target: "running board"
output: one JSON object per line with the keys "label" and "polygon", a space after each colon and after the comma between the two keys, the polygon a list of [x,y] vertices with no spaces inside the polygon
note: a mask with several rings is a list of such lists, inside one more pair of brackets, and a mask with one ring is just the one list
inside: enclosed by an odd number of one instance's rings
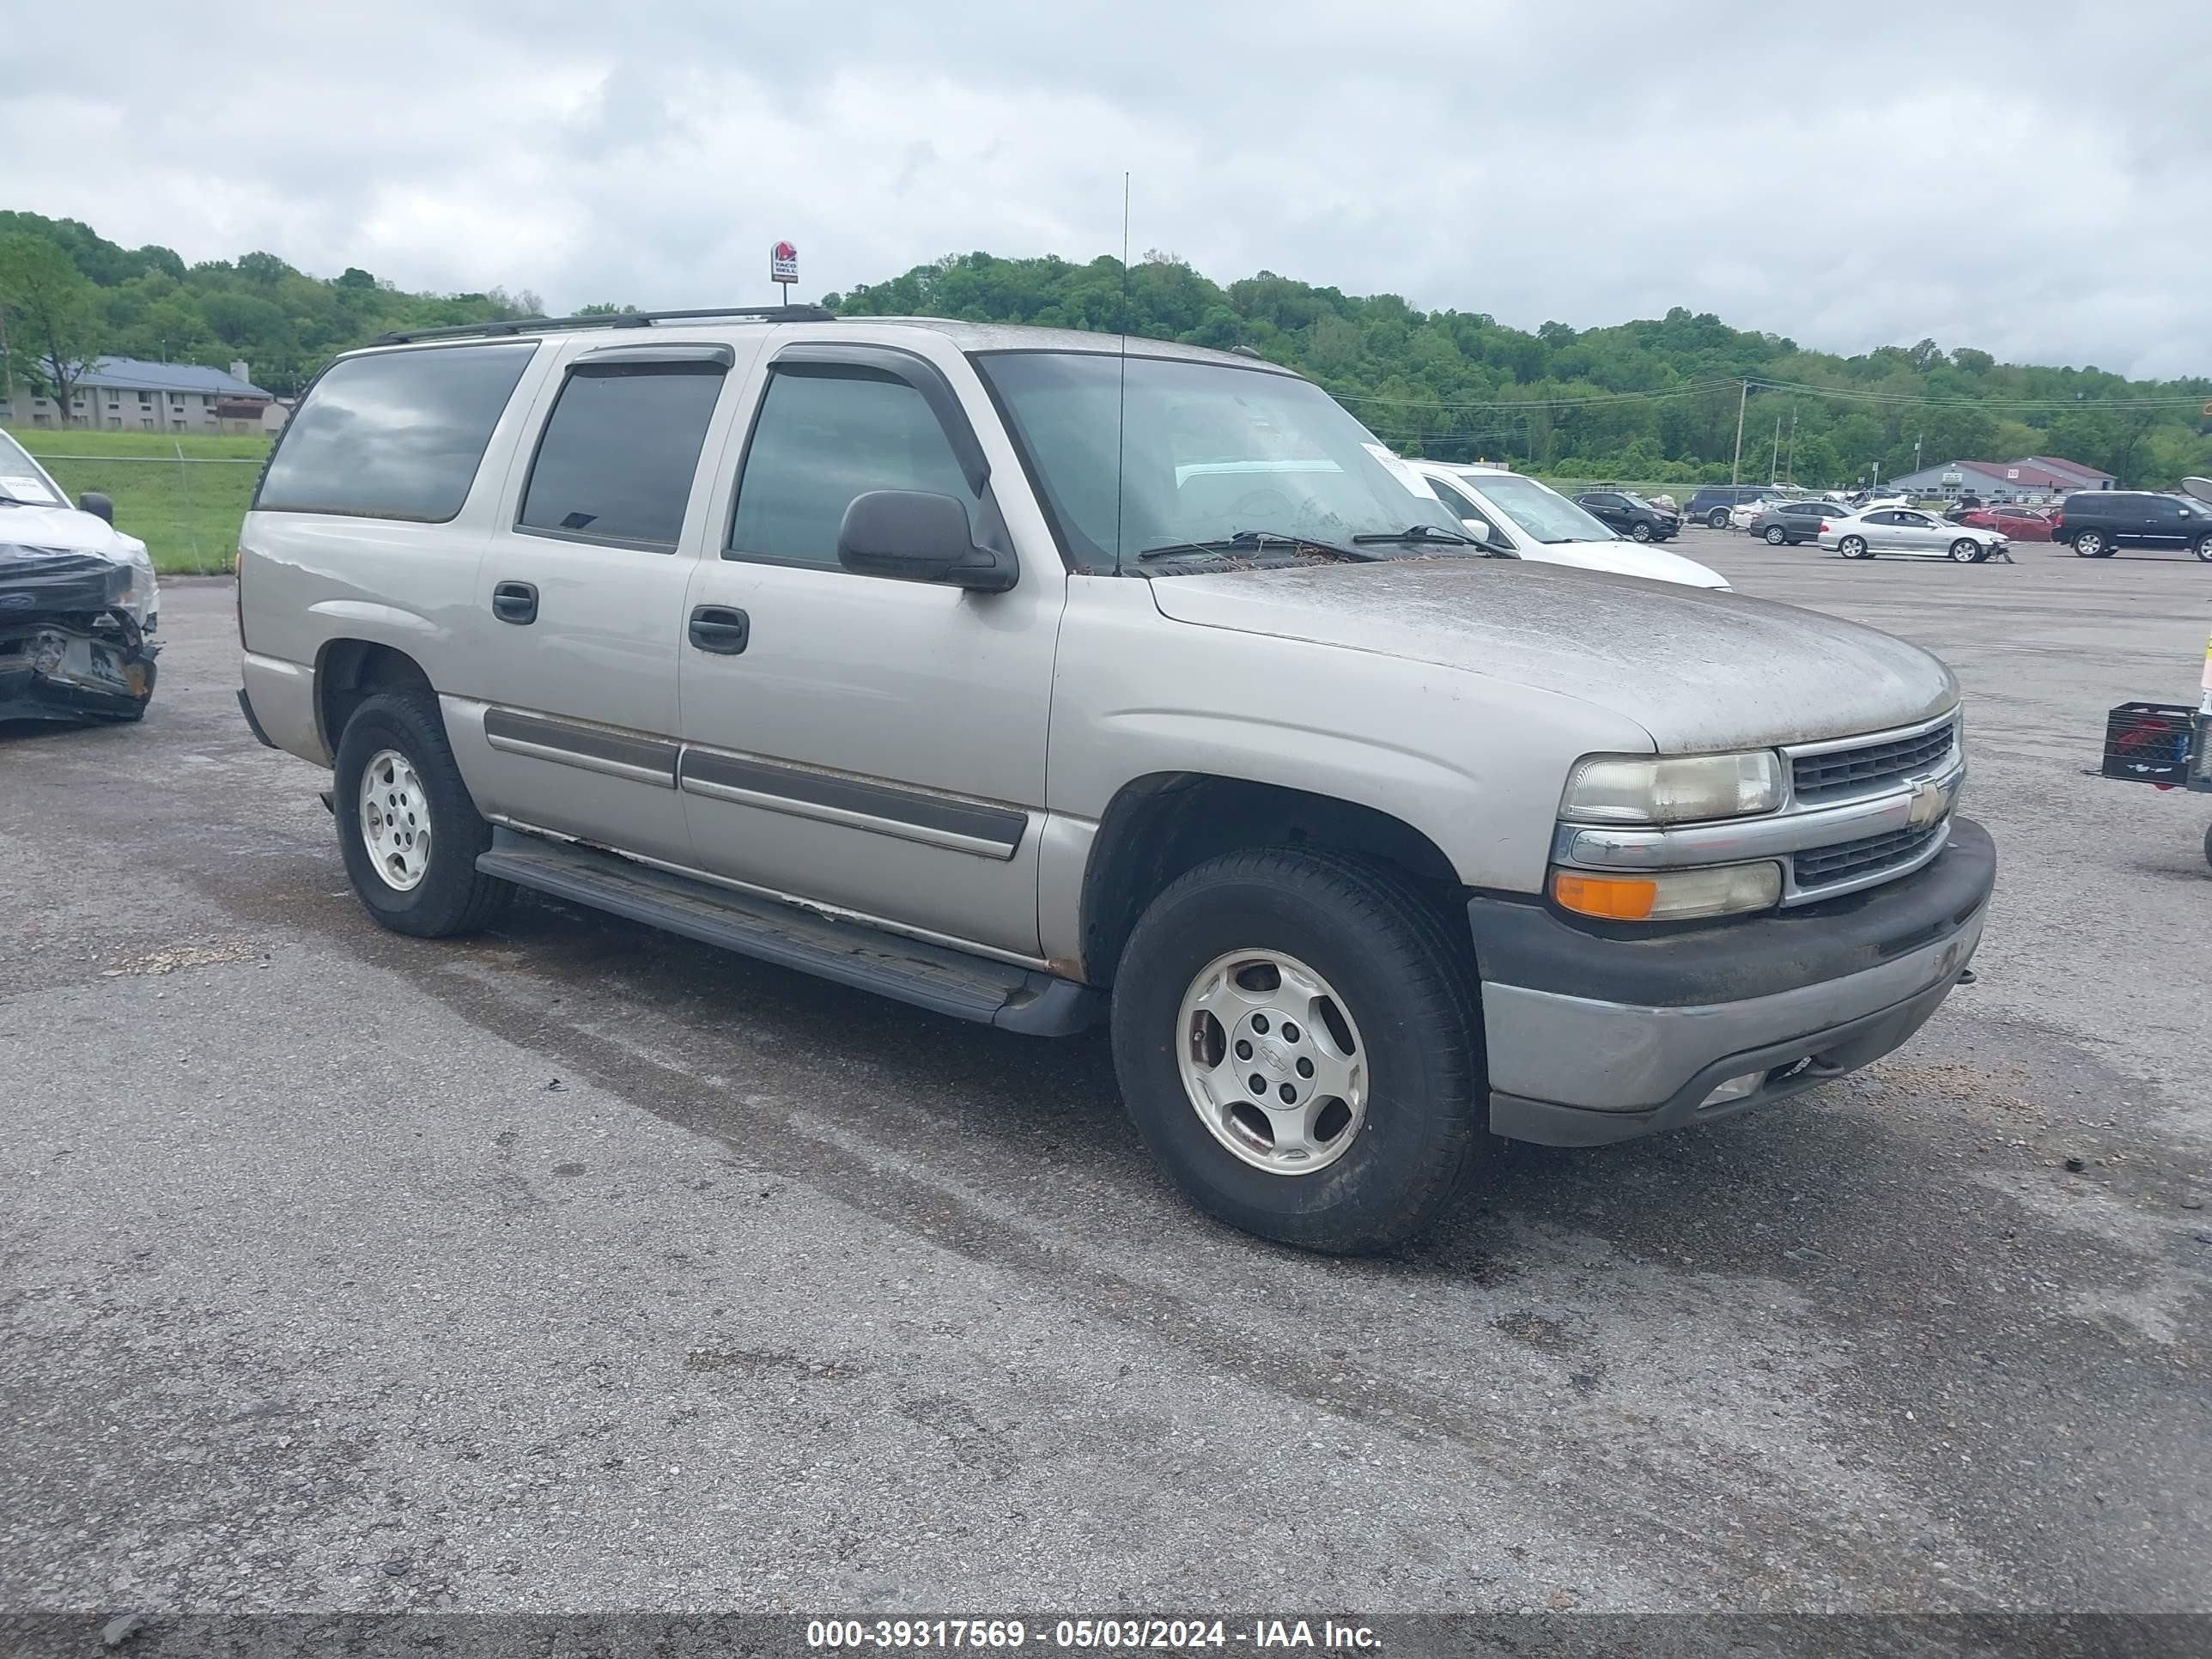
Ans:
{"label": "running board", "polygon": [[559,842],[498,828],[492,848],[476,860],[478,871],[540,893],[652,926],[757,959],[902,1000],[935,1012],[1028,1035],[1060,1036],[1083,1030],[1103,1018],[1106,1002],[1101,993],[1072,981],[738,892],[574,843]]}

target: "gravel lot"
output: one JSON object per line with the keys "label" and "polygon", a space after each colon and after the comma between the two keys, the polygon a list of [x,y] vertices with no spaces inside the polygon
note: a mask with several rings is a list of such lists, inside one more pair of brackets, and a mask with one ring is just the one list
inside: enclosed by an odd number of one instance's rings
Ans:
{"label": "gravel lot", "polygon": [[774,972],[627,924],[526,901],[493,936],[433,945],[379,932],[347,891],[316,771],[254,744],[240,721],[229,586],[173,584],[156,703],[139,728],[0,736],[0,1092],[10,1130],[0,1155],[0,1607],[106,1609],[1371,1610],[1936,1608],[2204,1609],[2212,1606],[2212,1389],[2205,1322],[2212,1226],[2212,880],[2201,847],[2212,802],[2089,777],[2106,707],[2134,696],[2191,701],[2212,613],[2212,572],[2178,556],[2089,562],[2030,545],[2014,567],[1839,560],[1696,530],[1676,545],[1759,593],[1883,625],[1945,655],[1971,695],[1969,810],[1997,835],[2002,873],[1979,973],[1907,1050],[1865,1074],[1759,1116],[1603,1152],[1512,1148],[1437,1237],[1399,1260],[1346,1264],[1264,1247],[1195,1216],[1153,1174],[1117,1106],[1103,1037],[1055,1044],[996,1034]]}

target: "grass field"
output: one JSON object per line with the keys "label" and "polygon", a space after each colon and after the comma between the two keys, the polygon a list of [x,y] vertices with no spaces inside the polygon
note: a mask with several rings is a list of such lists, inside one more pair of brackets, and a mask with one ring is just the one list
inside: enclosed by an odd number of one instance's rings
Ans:
{"label": "grass field", "polygon": [[117,527],[145,541],[159,570],[165,574],[222,574],[234,568],[239,529],[270,441],[266,438],[46,429],[15,428],[9,433],[45,466],[72,499],[86,490],[103,491],[114,500]]}

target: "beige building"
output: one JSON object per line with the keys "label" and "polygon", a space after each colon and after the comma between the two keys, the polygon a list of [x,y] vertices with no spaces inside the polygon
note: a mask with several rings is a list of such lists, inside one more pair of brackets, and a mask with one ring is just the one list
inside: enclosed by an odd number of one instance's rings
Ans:
{"label": "beige building", "polygon": [[234,360],[228,370],[107,356],[77,382],[65,420],[53,399],[35,396],[27,384],[16,378],[11,395],[0,408],[8,424],[32,427],[204,434],[263,431],[262,410],[274,403],[273,394],[250,383],[247,363]]}

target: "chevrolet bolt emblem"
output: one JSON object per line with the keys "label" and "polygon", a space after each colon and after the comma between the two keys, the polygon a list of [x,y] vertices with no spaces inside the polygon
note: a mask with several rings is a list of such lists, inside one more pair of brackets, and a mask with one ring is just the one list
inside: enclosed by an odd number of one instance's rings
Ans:
{"label": "chevrolet bolt emblem", "polygon": [[1924,828],[1942,817],[1948,805],[1948,791],[1932,780],[1924,778],[1914,781],[1908,808],[1908,826],[1914,829]]}

